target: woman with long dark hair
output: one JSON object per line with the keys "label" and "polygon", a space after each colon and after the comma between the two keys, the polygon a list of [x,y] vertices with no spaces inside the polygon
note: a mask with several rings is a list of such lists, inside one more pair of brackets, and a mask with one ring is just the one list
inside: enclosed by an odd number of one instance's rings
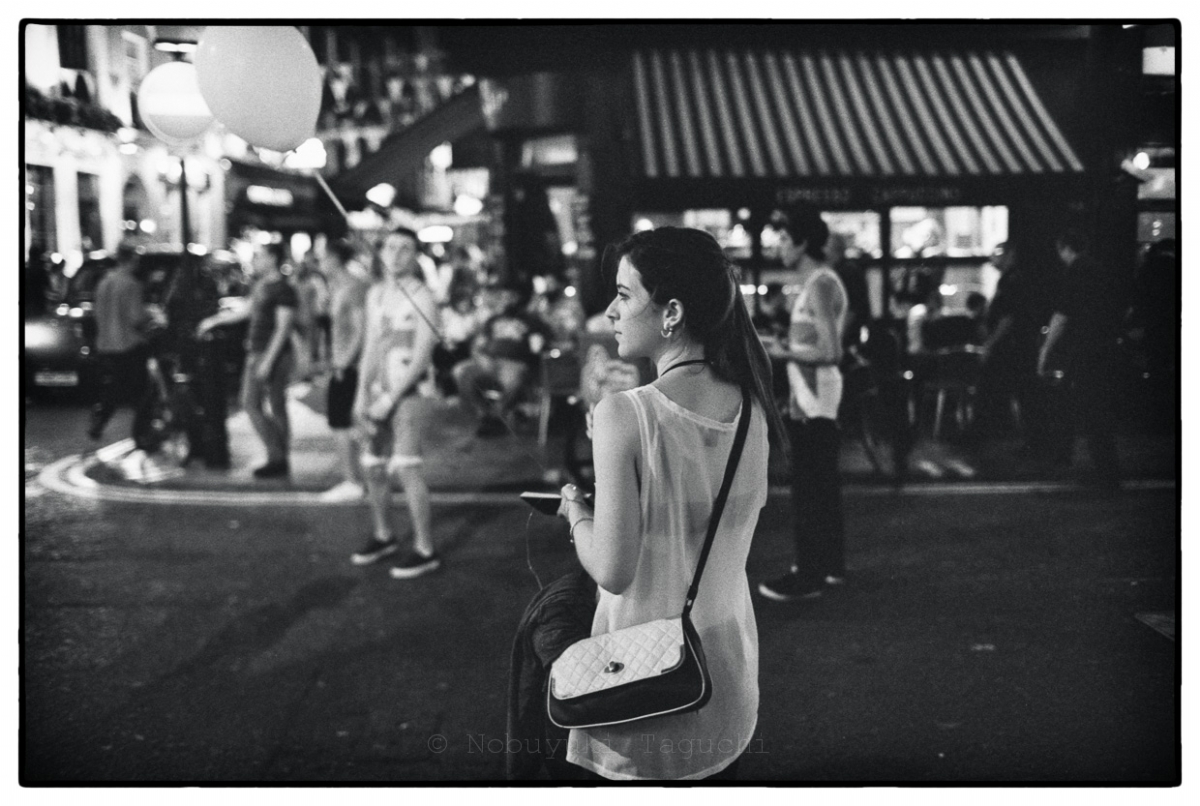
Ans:
{"label": "woman with long dark hair", "polygon": [[681,613],[733,443],[746,389],[752,408],[749,432],[690,615],[705,650],[712,681],[712,699],[699,711],[650,719],[623,726],[571,731],[567,759],[597,777],[621,780],[732,778],[756,728],[758,704],[758,648],[756,624],[745,566],[759,512],[766,501],[769,433],[781,444],[782,426],[771,395],[770,362],[751,323],[735,270],[712,235],[698,230],[665,227],[632,235],[617,247],[616,296],[608,308],[622,359],[650,358],[659,376],[650,384],[603,398],[594,409],[593,433],[596,486],[594,511],[574,485],[566,485],[559,514],[567,519],[580,562],[600,587],[592,636]]}

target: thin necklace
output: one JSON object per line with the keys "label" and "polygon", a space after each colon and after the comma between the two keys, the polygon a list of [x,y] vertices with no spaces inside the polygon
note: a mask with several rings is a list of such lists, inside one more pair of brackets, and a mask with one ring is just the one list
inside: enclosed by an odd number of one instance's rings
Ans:
{"label": "thin necklace", "polygon": [[659,374],[659,378],[663,376],[668,372],[676,368],[691,365],[699,365],[708,363],[706,359],[695,359],[691,360],[683,360],[670,365]]}

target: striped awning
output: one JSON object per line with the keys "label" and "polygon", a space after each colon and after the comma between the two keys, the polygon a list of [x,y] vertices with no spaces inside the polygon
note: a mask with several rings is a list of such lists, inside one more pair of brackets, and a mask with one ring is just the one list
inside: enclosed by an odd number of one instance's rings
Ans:
{"label": "striped awning", "polygon": [[1008,52],[918,53],[728,51],[640,51],[633,56],[633,71],[638,130],[644,176],[655,179],[744,178],[757,179],[838,178],[905,179],[1080,174],[1084,167],[1037,92],[1017,57]]}

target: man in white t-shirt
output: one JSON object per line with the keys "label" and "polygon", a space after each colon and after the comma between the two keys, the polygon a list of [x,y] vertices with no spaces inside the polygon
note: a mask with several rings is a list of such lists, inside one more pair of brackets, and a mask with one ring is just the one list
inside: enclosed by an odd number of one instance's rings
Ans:
{"label": "man in white t-shirt", "polygon": [[794,273],[794,281],[800,290],[791,309],[787,347],[780,357],[786,358],[790,392],[787,423],[792,447],[792,496],[795,537],[795,562],[787,574],[759,585],[759,593],[778,602],[818,598],[828,585],[842,584],[845,573],[843,514],[839,464],[840,436],[837,417],[842,395],[842,375],[839,368],[843,351],[843,337],[849,300],[839,275],[826,263],[824,249],[830,233],[818,211],[803,204],[776,211],[771,220],[779,235],[778,252],[783,265]]}

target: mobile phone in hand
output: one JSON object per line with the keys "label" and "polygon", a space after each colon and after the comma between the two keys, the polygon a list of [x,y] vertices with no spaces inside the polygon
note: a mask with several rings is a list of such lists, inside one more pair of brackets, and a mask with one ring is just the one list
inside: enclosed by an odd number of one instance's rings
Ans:
{"label": "mobile phone in hand", "polygon": [[[553,516],[557,514],[561,501],[561,495],[557,493],[529,492],[524,492],[520,494],[520,498],[535,509],[545,514]],[[585,495],[585,501],[591,503],[593,495]]]}

